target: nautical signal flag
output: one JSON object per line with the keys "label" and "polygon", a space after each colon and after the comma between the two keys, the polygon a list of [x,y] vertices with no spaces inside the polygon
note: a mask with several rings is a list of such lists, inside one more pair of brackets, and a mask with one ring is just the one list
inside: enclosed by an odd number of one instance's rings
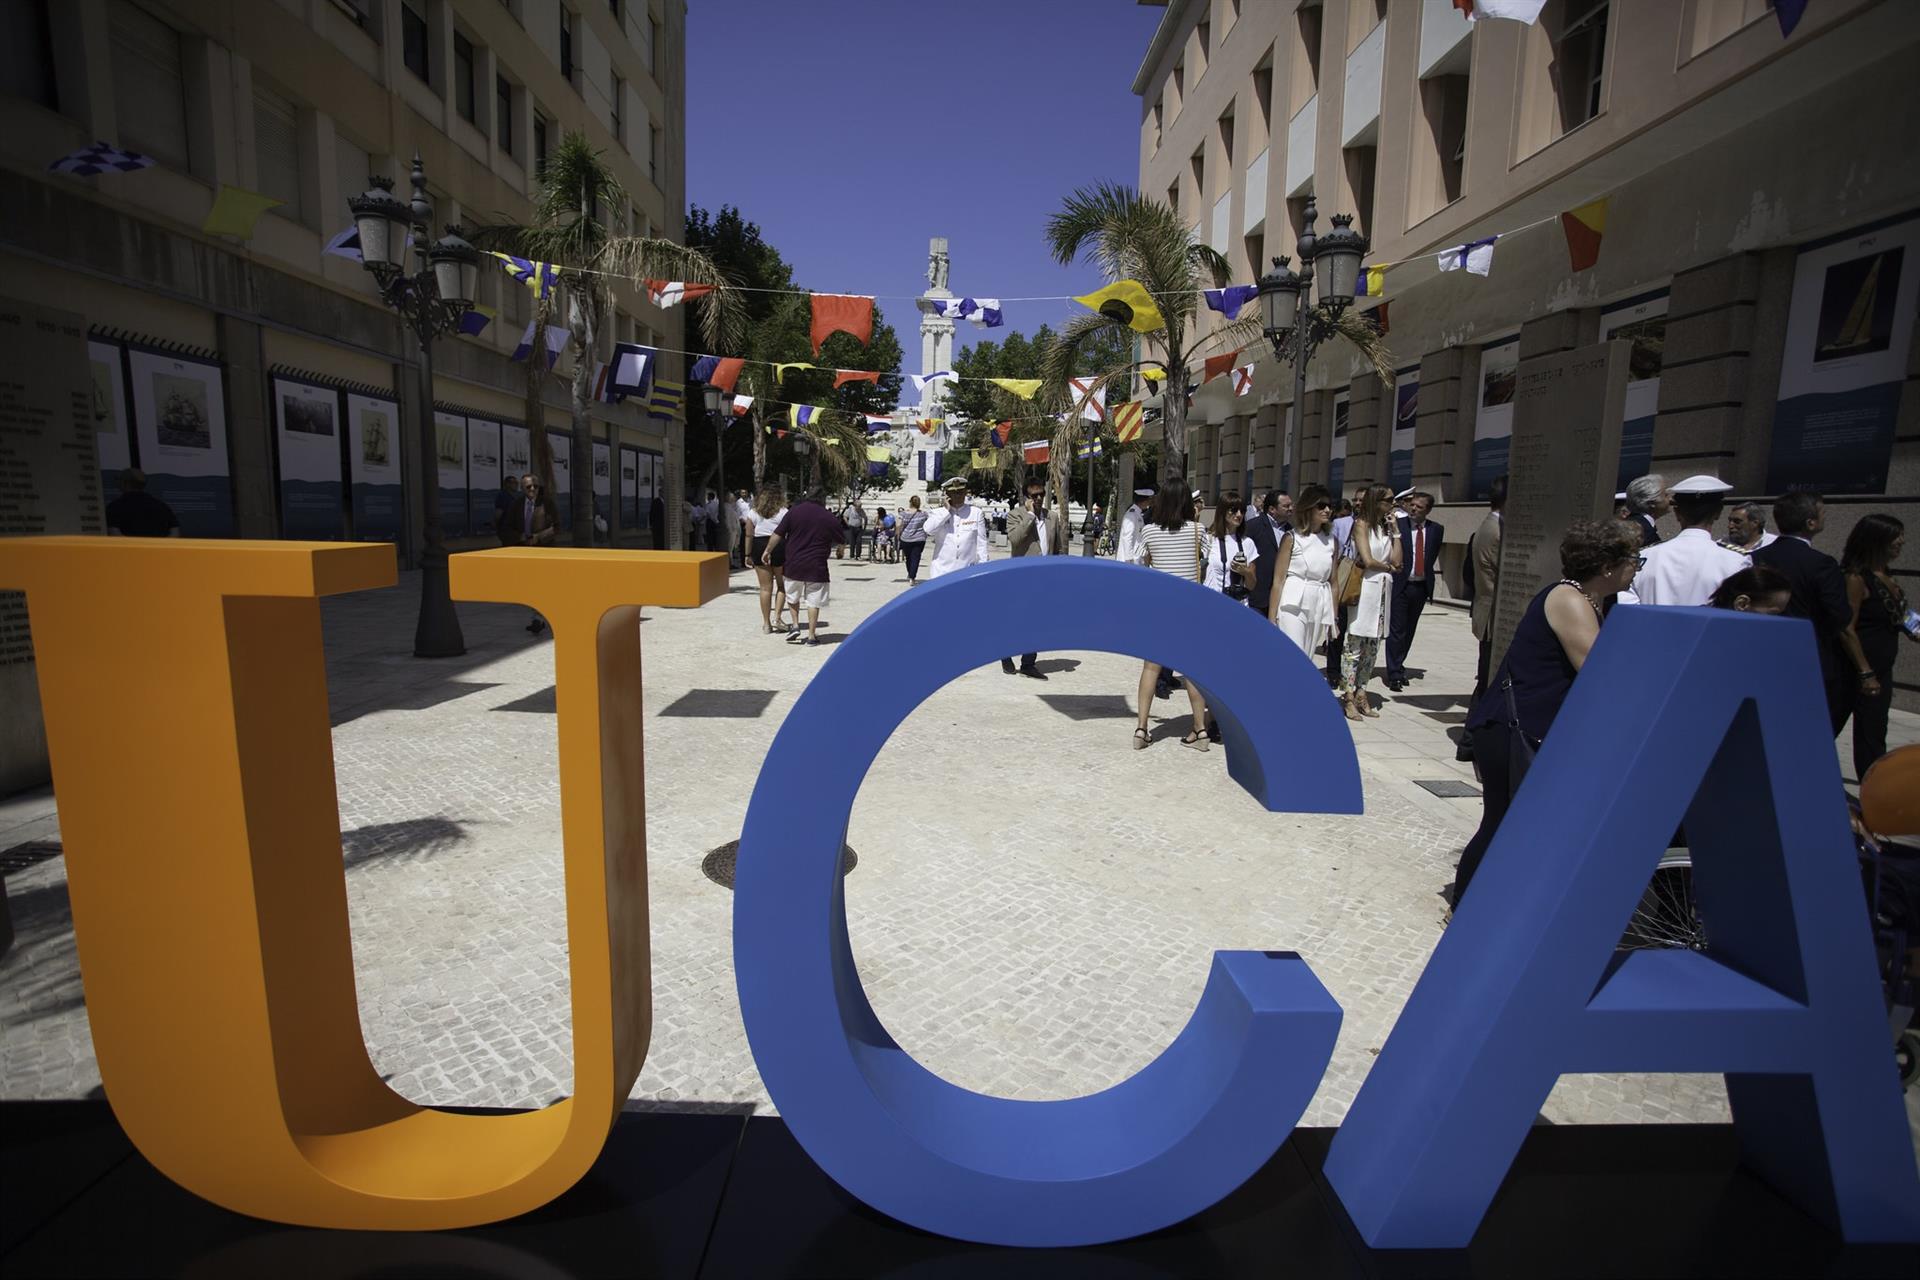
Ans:
{"label": "nautical signal flag", "polygon": [[1167,376],[1166,371],[1161,367],[1142,367],[1138,372],[1142,378],[1152,382],[1163,381]]}
{"label": "nautical signal flag", "polygon": [[1010,438],[1010,432],[1011,422],[1006,420],[989,429],[989,440],[991,445],[996,448],[1005,446]]}
{"label": "nautical signal flag", "polygon": [[1113,411],[1113,422],[1117,440],[1121,442],[1132,442],[1140,437],[1144,419],[1145,402],[1136,400],[1123,403]]}
{"label": "nautical signal flag", "polygon": [[493,308],[482,305],[474,305],[462,314],[457,329],[459,333],[468,336],[480,336],[497,314]]}
{"label": "nautical signal flag", "polygon": [[810,370],[815,367],[805,362],[793,362],[779,363],[775,362],[773,366],[776,383],[783,381],[787,371],[791,369],[799,369]]}
{"label": "nautical signal flag", "polygon": [[1042,464],[1050,461],[1050,441],[1044,440],[1027,442],[1022,445],[1023,460],[1029,464]]}
{"label": "nautical signal flag", "polygon": [[892,429],[894,424],[891,417],[885,415],[863,414],[867,429],[869,433]]}
{"label": "nautical signal flag", "polygon": [[1445,250],[1437,255],[1440,271],[1451,271],[1464,268],[1469,273],[1485,277],[1489,274],[1496,241],[1498,235],[1468,242]]}
{"label": "nautical signal flag", "polygon": [[1360,275],[1356,297],[1380,297],[1384,290],[1384,277],[1387,266],[1393,264],[1381,264],[1364,267]]}
{"label": "nautical signal flag", "polygon": [[1603,198],[1562,213],[1561,222],[1567,242],[1572,272],[1577,272],[1589,269],[1597,263],[1606,222],[1608,201]]}
{"label": "nautical signal flag", "polygon": [[833,385],[835,389],[849,382],[867,382],[877,384],[881,374],[877,371],[836,370]]}
{"label": "nautical signal flag", "polygon": [[283,200],[222,183],[210,209],[203,221],[201,228],[207,234],[221,235],[250,241],[260,216],[269,209],[285,204]]}
{"label": "nautical signal flag", "polygon": [[546,297],[558,281],[558,268],[555,264],[539,262],[498,251],[489,251],[490,256],[499,261],[505,271],[517,281],[525,285],[539,298]]}
{"label": "nautical signal flag", "polygon": [[608,391],[628,395],[642,396],[649,393],[656,354],[653,349],[629,343],[616,343],[607,385]]}
{"label": "nautical signal flag", "polygon": [[[570,331],[564,326],[548,325],[545,332],[546,368],[553,368],[570,335]],[[515,362],[529,359],[533,348],[535,323],[530,321],[518,345],[510,358]]]}
{"label": "nautical signal flag", "polygon": [[990,450],[980,450],[976,449],[971,451],[970,468],[977,471],[992,470],[997,466],[996,454]]}
{"label": "nautical signal flag", "polygon": [[690,379],[718,387],[727,392],[734,391],[745,361],[741,358],[723,358],[704,354],[696,359],[690,370]]}
{"label": "nautical signal flag", "polygon": [[115,147],[104,142],[98,142],[70,153],[54,161],[48,166],[49,171],[66,173],[78,176],[94,176],[107,172],[132,172],[155,164],[154,158],[140,153]]}
{"label": "nautical signal flag", "polygon": [[1208,358],[1204,362],[1201,386],[1227,373],[1234,368],[1234,363],[1242,349],[1238,349]]}
{"label": "nautical signal flag", "polygon": [[1250,364],[1234,369],[1233,382],[1235,396],[1243,396],[1249,394],[1253,391],[1254,365]]}
{"label": "nautical signal flag", "polygon": [[866,451],[868,461],[884,464],[891,461],[891,450],[886,446],[868,446]]}
{"label": "nautical signal flag", "polygon": [[1258,285],[1241,285],[1202,291],[1208,308],[1222,313],[1229,320],[1235,320],[1244,306],[1258,294]]}
{"label": "nautical signal flag", "polygon": [[732,401],[732,414],[737,417],[744,416],[750,411],[754,401],[753,395],[735,394]]}
{"label": "nautical signal flag", "polygon": [[661,308],[670,308],[690,299],[700,297],[713,292],[714,286],[675,281],[658,280],[647,278],[644,282],[650,303]]}
{"label": "nautical signal flag", "polygon": [[1091,443],[1077,447],[1075,456],[1079,460],[1086,460],[1093,457],[1101,456],[1103,451],[1101,440],[1095,439]]}
{"label": "nautical signal flag", "polygon": [[1070,400],[1079,407],[1081,419],[1102,422],[1106,420],[1105,396],[1106,388],[1097,377],[1069,378]]}
{"label": "nautical signal flag", "polygon": [[1041,386],[1041,379],[1036,378],[1024,379],[994,377],[986,379],[991,383],[1024,400],[1032,400]]}
{"label": "nautical signal flag", "polygon": [[1148,333],[1164,327],[1164,319],[1152,296],[1138,280],[1124,279],[1087,295],[1076,296],[1075,300],[1118,323],[1126,325],[1137,332]]}
{"label": "nautical signal flag", "polygon": [[790,405],[789,410],[789,426],[795,428],[809,424],[814,418],[816,411],[815,406],[807,405]]}
{"label": "nautical signal flag", "polygon": [[872,335],[874,300],[871,296],[816,294],[811,295],[812,318],[810,332],[813,352],[817,356],[826,337],[836,331],[848,333],[863,345],[869,344]]}

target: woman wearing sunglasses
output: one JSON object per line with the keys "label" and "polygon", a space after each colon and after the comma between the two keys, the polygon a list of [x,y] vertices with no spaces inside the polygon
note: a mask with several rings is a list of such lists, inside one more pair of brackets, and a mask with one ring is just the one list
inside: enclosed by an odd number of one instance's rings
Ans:
{"label": "woman wearing sunglasses", "polygon": [[1295,529],[1281,541],[1274,579],[1280,588],[1276,622],[1283,633],[1311,659],[1324,648],[1334,622],[1333,578],[1339,561],[1339,550],[1331,531],[1333,508],[1330,492],[1318,485],[1307,485],[1295,499]]}

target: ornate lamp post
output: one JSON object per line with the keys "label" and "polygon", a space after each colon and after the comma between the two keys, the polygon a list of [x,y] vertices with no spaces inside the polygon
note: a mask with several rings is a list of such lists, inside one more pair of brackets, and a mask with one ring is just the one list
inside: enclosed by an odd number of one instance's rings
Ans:
{"label": "ornate lamp post", "polygon": [[[1310,196],[1305,208],[1302,232],[1296,245],[1302,271],[1290,271],[1286,256],[1272,258],[1274,270],[1258,282],[1264,332],[1278,358],[1291,362],[1294,372],[1294,415],[1303,421],[1307,367],[1319,345],[1338,334],[1337,321],[1354,299],[1361,261],[1370,247],[1366,238],[1351,230],[1352,215],[1332,215],[1333,230],[1322,238],[1315,238],[1316,205]],[[1317,306],[1311,300],[1316,285],[1322,298]]]}
{"label": "ornate lamp post", "polygon": [[[358,230],[364,266],[371,272],[387,305],[397,311],[418,340],[420,358],[420,441],[418,490],[423,526],[418,559],[423,578],[414,652],[417,657],[455,657],[465,652],[463,635],[450,598],[447,560],[439,509],[437,448],[433,408],[432,341],[455,328],[477,298],[479,252],[450,224],[442,238],[428,247],[434,213],[418,152],[411,172],[412,201],[404,204],[393,194],[391,180],[374,176],[367,192],[347,200]],[[406,250],[415,249],[417,266],[412,275],[406,272]]]}

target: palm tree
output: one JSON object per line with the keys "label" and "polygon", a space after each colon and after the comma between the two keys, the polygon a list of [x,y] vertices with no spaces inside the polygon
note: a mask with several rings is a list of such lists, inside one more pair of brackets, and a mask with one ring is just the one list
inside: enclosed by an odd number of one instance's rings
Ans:
{"label": "palm tree", "polygon": [[[1123,186],[1105,183],[1074,192],[1047,222],[1046,237],[1055,259],[1064,265],[1088,251],[1109,280],[1136,279],[1153,295],[1165,321],[1164,328],[1143,340],[1160,352],[1101,372],[1094,386],[1127,391],[1133,374],[1146,367],[1162,370],[1161,408],[1164,437],[1159,478],[1162,485],[1184,484],[1188,395],[1193,376],[1188,363],[1258,341],[1263,336],[1258,315],[1232,322],[1191,340],[1204,289],[1224,286],[1230,279],[1230,263],[1214,249],[1197,241],[1172,208]],[[1057,494],[1064,495],[1079,428],[1079,403],[1068,394],[1079,348],[1096,334],[1117,329],[1132,333],[1128,324],[1117,316],[1095,313],[1068,321],[1046,354],[1039,404],[1044,411],[1067,414],[1058,427],[1051,453],[1050,479]],[[1391,385],[1391,360],[1376,330],[1351,310],[1341,316],[1340,330]],[[1061,497],[1061,519],[1065,520],[1065,499]]]}
{"label": "palm tree", "polygon": [[[717,349],[734,337],[742,323],[743,310],[738,294],[707,254],[662,239],[632,235],[624,224],[629,200],[616,175],[581,131],[566,133],[550,154],[533,196],[532,220],[477,228],[471,238],[480,248],[500,250],[557,267],[562,298],[544,297],[536,306],[534,347],[527,373],[527,413],[533,436],[534,461],[547,494],[554,493],[552,457],[541,422],[539,383],[545,372],[542,335],[551,307],[564,304],[571,329],[571,423],[576,475],[590,475],[592,434],[589,414],[599,325],[611,307],[613,285],[618,280],[640,288],[649,277],[709,285],[715,290],[693,305],[704,344]],[[592,545],[593,514],[590,484],[576,485],[571,537],[576,545]]]}

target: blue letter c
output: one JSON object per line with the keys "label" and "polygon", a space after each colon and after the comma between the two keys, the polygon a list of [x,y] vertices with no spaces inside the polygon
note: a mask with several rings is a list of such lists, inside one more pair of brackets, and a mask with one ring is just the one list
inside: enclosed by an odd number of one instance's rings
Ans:
{"label": "blue letter c", "polygon": [[1010,653],[1080,649],[1132,654],[1171,666],[1205,687],[1225,738],[1230,775],[1269,811],[1360,813],[1359,766],[1335,704],[1315,666],[1254,610],[1149,568],[1063,557],[983,565],[914,590],[885,605],[851,636],[805,690],[768,752],[748,811],[735,870],[734,956],[742,1014],[758,1069],[788,1126],[816,1162],[852,1195],[906,1223],[952,1237],[1004,1245],[1078,1245],[1130,1237],[1183,1220],[1231,1192],[1273,1155],[1297,1123],[1329,1063],[1342,1012],[1301,958],[1272,952],[1219,952],[1191,1022],[1158,1058],[1128,1080],[1094,1095],[1045,1103],[990,1097],[951,1085],[915,1062],[882,1028],[861,987],[848,939],[839,863],[849,815],[865,772],[895,727],[923,700],[955,677]]}

